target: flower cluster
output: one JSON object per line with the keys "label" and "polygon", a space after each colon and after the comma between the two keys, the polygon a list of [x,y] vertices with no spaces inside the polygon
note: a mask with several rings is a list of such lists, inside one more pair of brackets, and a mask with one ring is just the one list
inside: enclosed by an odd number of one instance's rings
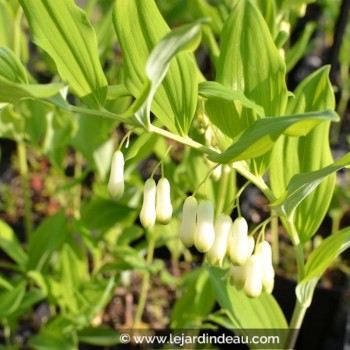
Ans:
{"label": "flower cluster", "polygon": [[198,205],[197,201],[192,195],[184,201],[183,210],[182,221],[179,228],[179,237],[183,244],[188,248],[194,245],[199,252],[206,253],[208,262],[213,265],[222,267],[225,257],[229,258],[232,264],[229,271],[229,281],[239,289],[243,288],[246,294],[251,297],[258,297],[263,290],[271,294],[274,284],[274,271],[272,263],[272,255],[271,248],[268,242],[264,240],[255,245],[255,241],[253,237],[248,235],[248,226],[246,220],[242,217],[238,217],[233,223],[231,218],[227,215],[221,214],[217,217],[214,225],[214,209],[212,203],[208,200],[201,201]]}
{"label": "flower cluster", "polygon": [[[263,240],[255,244],[254,238],[248,235],[248,226],[246,221],[242,216],[233,221],[228,215],[220,214],[216,219],[214,225],[214,207],[210,200],[203,200],[199,204],[194,196],[190,196],[184,201],[182,220],[179,229],[179,237],[183,244],[188,248],[194,245],[199,252],[207,254],[207,260],[211,265],[222,266],[227,256],[232,264],[229,271],[229,281],[238,288],[243,288],[246,294],[251,297],[257,297],[264,291],[271,293],[274,285],[274,270],[272,264],[272,254],[270,244]],[[169,181],[163,177],[156,183],[152,176],[144,183],[143,202],[140,214],[140,222],[145,229],[149,229],[157,222],[161,224],[168,224],[171,219],[173,210],[171,202]],[[108,189],[112,198],[119,199],[124,193],[124,159],[122,151],[118,150],[114,154],[112,160],[111,173],[108,185]]]}
{"label": "flower cluster", "polygon": [[169,182],[166,178],[162,177],[156,185],[154,178],[149,178],[145,183],[143,197],[143,203],[142,208],[140,214],[140,219],[142,226],[146,229],[150,229],[154,225],[156,221],[162,224],[168,224],[171,220],[173,208],[172,207],[170,193],[170,186]]}
{"label": "flower cluster", "polygon": [[[173,208],[172,207],[170,195],[170,185],[168,180],[162,176],[157,185],[152,177],[145,182],[143,197],[143,203],[140,215],[140,220],[142,225],[145,229],[149,229],[154,225],[156,221],[162,224],[168,224],[171,220]],[[108,184],[108,191],[111,197],[115,200],[117,200],[121,198],[124,192],[124,165],[125,163],[123,154],[118,148],[113,155],[112,159],[110,176]]]}

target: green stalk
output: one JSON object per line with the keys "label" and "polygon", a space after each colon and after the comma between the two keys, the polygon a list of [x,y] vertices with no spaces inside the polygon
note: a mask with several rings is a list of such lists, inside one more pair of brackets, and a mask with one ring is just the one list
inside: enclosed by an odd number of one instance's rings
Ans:
{"label": "green stalk", "polygon": [[222,175],[220,179],[220,181],[218,197],[216,209],[216,216],[217,216],[221,213],[222,213],[224,208],[226,196],[228,185],[228,183],[230,172],[226,171],[225,167],[227,166],[223,165],[222,168]]}
{"label": "green stalk", "polygon": [[278,224],[278,218],[276,214],[275,210],[271,209],[271,218],[272,216],[271,223],[271,234],[272,240],[271,238],[272,256],[273,264],[275,267],[278,266],[279,262],[279,243]]}
{"label": "green stalk", "polygon": [[[149,285],[150,278],[150,274],[147,270],[147,272],[145,272],[143,277],[140,295],[139,300],[135,314],[133,325],[134,327],[139,325],[141,321],[142,315],[143,314],[146,302]],[[150,234],[150,238],[148,242],[148,247],[146,260],[147,266],[151,265],[153,261],[154,252],[156,240],[154,233]]]}
{"label": "green stalk", "polygon": [[236,162],[232,165],[233,169],[234,169],[252,183],[259,189],[260,189],[269,200],[270,202],[274,202],[277,199],[271,190],[267,185],[262,177],[260,175],[259,177],[251,173],[247,167],[245,166],[244,162],[240,161],[241,162]]}
{"label": "green stalk", "polygon": [[303,306],[297,299],[294,309],[291,321],[289,327],[289,332],[286,340],[286,344],[285,349],[294,349],[298,336],[304,317],[307,310],[307,307]]}
{"label": "green stalk", "polygon": [[[306,312],[307,310],[307,306],[301,304],[297,298],[289,328],[289,332],[287,338],[286,345],[285,349],[294,349],[295,344]],[[298,275],[298,282],[302,281],[305,275],[305,269],[304,248],[302,244],[299,239],[295,226],[291,218],[285,220],[287,230],[288,230],[293,243],[296,256]]]}
{"label": "green stalk", "polygon": [[21,140],[17,144],[17,152],[19,164],[19,169],[21,180],[24,204],[24,214],[25,232],[27,241],[33,229],[32,210],[31,212],[32,206],[30,191],[29,174],[28,170],[27,161],[27,156],[25,144]]}
{"label": "green stalk", "polygon": [[164,137],[175,141],[188,146],[201,152],[210,155],[214,155],[218,153],[208,147],[204,146],[188,137],[184,137],[179,135],[174,134],[168,131],[153,125],[150,125],[149,130],[147,131],[152,132]]}

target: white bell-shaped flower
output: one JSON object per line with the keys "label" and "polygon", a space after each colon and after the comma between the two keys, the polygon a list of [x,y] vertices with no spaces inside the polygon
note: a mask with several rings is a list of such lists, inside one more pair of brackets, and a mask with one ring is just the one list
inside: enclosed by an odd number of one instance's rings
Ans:
{"label": "white bell-shaped flower", "polygon": [[193,246],[194,242],[194,236],[196,228],[196,223],[198,203],[194,196],[189,196],[185,201],[183,206],[182,219],[179,229],[179,237],[184,246],[189,248],[189,247]]}
{"label": "white bell-shaped flower", "polygon": [[168,180],[165,178],[161,178],[158,182],[156,190],[156,218],[159,223],[163,224],[167,224],[170,222],[172,215],[173,210],[171,202],[170,188],[170,184]]}
{"label": "white bell-shaped flower", "polygon": [[197,250],[203,253],[207,252],[211,248],[213,244],[215,239],[214,220],[214,208],[212,203],[208,200],[203,200],[205,201],[200,202],[197,209],[197,223],[194,238],[194,244]]}
{"label": "white bell-shaped flower", "polygon": [[244,290],[247,296],[254,298],[259,296],[261,293],[263,288],[262,279],[262,260],[260,255],[255,254],[250,256],[247,260],[245,268],[245,275]]}
{"label": "white bell-shaped flower", "polygon": [[143,198],[143,203],[140,214],[140,219],[142,226],[146,229],[147,229],[151,228],[154,224],[156,220],[156,184],[153,178],[150,178],[145,182]]}
{"label": "white bell-shaped flower", "polygon": [[259,255],[262,261],[262,278],[263,288],[266,292],[271,293],[273,289],[274,285],[274,280],[275,274],[272,262],[272,250],[270,244],[266,241],[262,241],[257,244],[256,249],[256,254]]}
{"label": "white bell-shaped flower", "polygon": [[248,226],[246,221],[243,217],[239,217],[233,222],[231,230],[230,246],[229,251],[230,249],[230,256],[231,262],[235,265],[244,265],[251,253],[250,251],[251,247],[251,243],[249,242],[248,235]]}
{"label": "white bell-shaped flower", "polygon": [[228,215],[220,214],[216,220],[214,228],[215,230],[215,240],[213,245],[210,249],[207,254],[207,258],[210,264],[217,266],[222,266],[222,264],[226,254],[228,237],[229,236],[232,223],[232,219]]}
{"label": "white bell-shaped flower", "polygon": [[119,150],[118,150],[114,152],[112,159],[110,176],[108,184],[108,191],[111,197],[115,200],[117,200],[121,198],[124,192],[124,165],[125,163],[123,153]]}

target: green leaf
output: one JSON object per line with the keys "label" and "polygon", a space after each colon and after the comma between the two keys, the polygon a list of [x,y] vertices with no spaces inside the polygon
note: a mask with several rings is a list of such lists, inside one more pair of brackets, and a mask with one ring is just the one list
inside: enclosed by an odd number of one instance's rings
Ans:
{"label": "green leaf", "polygon": [[10,105],[0,111],[0,133],[1,137],[11,139],[17,142],[23,141],[25,134],[25,129],[26,125],[25,120],[18,111],[19,110],[12,105]]}
{"label": "green leaf", "polygon": [[[284,115],[287,101],[287,90],[285,80],[285,64],[279,53],[269,29],[262,15],[254,1],[248,0],[233,0],[231,13],[225,23],[221,34],[220,55],[218,60],[216,81],[234,91],[241,91],[247,98],[263,108],[266,116],[279,116]],[[222,101],[209,101],[206,105],[206,111],[212,123],[225,135],[233,139],[260,117],[254,109],[248,108],[237,101],[223,103]],[[259,175],[263,174],[269,165],[270,159],[270,152],[259,158],[257,154],[250,163],[251,171]],[[221,148],[227,148],[228,142],[219,134],[219,144],[224,140]]]}
{"label": "green leaf", "polygon": [[13,289],[13,287],[11,283],[0,274],[0,288],[4,288],[3,289],[9,290]]}
{"label": "green leaf", "polygon": [[346,227],[340,231],[327,237],[316,249],[312,251],[305,265],[305,278],[299,283],[304,283],[311,279],[315,277],[321,277],[326,270],[331,264],[339,254],[340,254],[350,247],[350,227]]}
{"label": "green leaf", "polygon": [[0,220],[0,248],[10,257],[18,264],[23,267],[27,263],[28,257],[24,251],[19,241],[12,228],[4,222],[5,221]]}
{"label": "green leaf", "polygon": [[50,55],[56,64],[59,73],[63,80],[67,81],[72,89],[78,96],[83,98],[84,102],[91,106],[98,107],[103,106],[107,92],[107,81],[105,77],[99,60],[97,42],[95,34],[92,27],[87,18],[85,13],[71,0],[19,0],[28,22],[33,41]]}
{"label": "green leaf", "polygon": [[34,304],[35,305],[44,299],[44,294],[40,291],[36,289],[32,290],[26,291],[24,296],[20,304],[16,310],[12,315],[11,313],[11,318],[15,318],[23,316],[27,311],[33,309]]}
{"label": "green leaf", "polygon": [[3,1],[0,1],[0,21],[1,25],[0,38],[0,45],[11,47],[11,44],[12,46],[14,42],[13,35],[14,37],[13,28],[13,22],[14,22],[12,14],[11,16],[11,11],[9,7],[9,4]]}
{"label": "green leaf", "polygon": [[80,342],[92,345],[101,346],[110,346],[115,345],[120,343],[120,335],[114,330],[100,327],[98,328],[89,327],[82,330],[78,332],[78,338]]}
{"label": "green leaf", "polygon": [[199,328],[202,324],[204,319],[210,314],[215,302],[215,298],[208,274],[204,269],[198,268],[183,277],[182,283],[185,288],[185,290],[181,297],[177,300],[173,309],[172,313],[171,328],[194,329]]}
{"label": "green leaf", "polygon": [[25,138],[30,141],[30,143],[37,147],[39,144],[40,146],[44,137],[47,128],[47,124],[48,114],[52,113],[52,107],[37,100],[29,100],[29,99],[21,102],[16,110],[18,110],[21,116],[25,121],[25,128],[24,132],[25,134]]}
{"label": "green leaf", "polygon": [[[285,67],[272,38],[268,28],[260,11],[252,1],[246,1],[234,0],[231,13],[226,21],[221,34],[220,54],[218,63],[216,80],[226,87],[235,91],[241,91],[247,98],[263,108],[267,116],[284,115],[287,99],[287,91],[285,83]],[[233,138],[241,132],[255,120],[259,117],[253,109],[241,107],[241,104],[236,102],[224,104],[220,101],[208,101],[207,108],[209,118],[224,134]]]}
{"label": "green leaf", "polygon": [[[78,129],[71,143],[75,149],[79,150],[91,165],[93,167],[97,169],[103,180],[109,171],[112,157],[114,150],[114,143],[109,137],[112,127],[116,124],[113,120],[102,118],[96,118],[83,114],[78,116],[77,120],[78,122]],[[85,141],[89,140],[89,142]]]}
{"label": "green leaf", "polygon": [[63,336],[58,332],[52,332],[46,333],[39,334],[29,339],[28,343],[32,349],[37,350],[76,350],[77,348],[73,339],[73,335],[67,336]]}
{"label": "green leaf", "polygon": [[[113,20],[124,58],[125,79],[124,83],[134,97],[148,96],[143,107],[137,116],[143,125],[149,125],[149,109],[173,132],[183,135],[187,133],[194,114],[197,102],[197,72],[193,57],[187,53],[180,53],[169,66],[170,61],[178,52],[194,48],[200,41],[200,23],[175,29],[172,33],[161,15],[154,1],[117,0],[114,13]],[[151,109],[151,102],[154,94],[154,100]],[[163,84],[158,88],[163,79]]]}
{"label": "green leaf", "polygon": [[47,124],[45,136],[42,143],[42,148],[44,153],[48,156],[50,160],[55,166],[63,168],[63,161],[66,154],[66,150],[71,140],[74,136],[76,132],[77,127],[77,123],[70,113],[65,112],[64,110],[56,109],[55,111],[46,115],[46,122]]}
{"label": "green leaf", "polygon": [[84,285],[84,289],[82,292],[86,299],[89,303],[87,308],[83,312],[91,319],[103,310],[111,299],[113,295],[115,287],[115,277],[111,276],[108,280],[106,279],[100,280],[100,276],[97,280],[93,280],[88,284]]}
{"label": "green leaf", "polygon": [[254,109],[257,114],[262,117],[264,116],[264,109],[253,102],[246,97],[243,92],[239,91],[233,91],[232,89],[228,88],[217,82],[211,81],[207,81],[199,84],[198,91],[200,95],[209,99],[217,99],[227,101],[233,101],[237,100],[244,106],[251,109]]}
{"label": "green leaf", "polygon": [[[306,195],[308,196],[295,211],[294,222],[301,242],[306,242],[316,232],[326,213],[332,196],[335,178],[333,173],[336,169],[319,173],[312,173],[333,163],[329,142],[329,121],[316,126],[308,135],[301,137],[282,137],[276,144],[270,170],[271,187],[275,195],[280,198],[279,204],[288,207],[284,212],[290,214]],[[334,110],[334,95],[332,86],[328,78],[329,67],[323,67],[305,79],[297,88],[294,93],[295,98],[290,100],[287,109],[289,113],[301,113],[329,109]],[[313,176],[320,177],[331,175],[312,193],[311,192],[318,185],[312,184]],[[294,175],[298,176],[302,173],[311,174],[304,179],[301,176],[301,181],[295,179],[292,188],[290,182]],[[295,191],[297,185],[302,185],[301,192],[297,195]],[[288,196],[289,198],[286,203],[281,203]],[[307,189],[310,184],[313,188]],[[298,198],[301,193],[302,198]]]}
{"label": "green leaf", "polygon": [[282,337],[288,334],[282,330],[289,328],[282,311],[273,296],[264,292],[258,298],[249,298],[243,291],[239,291],[234,287],[230,285],[225,277],[226,271],[218,268],[210,267],[208,270],[218,303],[226,312],[230,319],[236,329],[249,336],[249,330],[253,330],[251,335],[256,335],[258,329],[262,329],[266,332],[270,329],[277,332],[280,336],[280,344],[283,344]]}
{"label": "green leaf", "polygon": [[6,47],[0,47],[0,76],[8,80],[18,83],[27,84],[28,80],[26,72],[22,64],[13,51]]}
{"label": "green leaf", "polygon": [[60,254],[58,264],[60,282],[63,287],[62,290],[62,302],[66,305],[69,310],[69,312],[76,315],[81,311],[79,308],[79,299],[77,298],[77,294],[83,282],[86,278],[87,274],[87,263],[86,259],[77,252],[72,245],[65,243],[60,250]]}
{"label": "green leaf", "polygon": [[350,247],[350,228],[348,227],[328,237],[313,251],[311,253],[305,265],[305,277],[299,283],[297,286],[296,293],[298,298],[301,303],[307,306],[311,304],[313,293],[318,281],[324,273],[330,266],[337,256]]}
{"label": "green leaf", "polygon": [[1,90],[0,99],[0,103],[9,103],[14,104],[23,99],[45,99],[52,96],[56,95],[64,86],[63,82],[48,84],[23,84],[15,83],[7,79],[0,77],[0,92]]}
{"label": "green leaf", "polygon": [[[338,161],[328,166],[309,173],[303,173],[293,176],[288,185],[286,192],[275,202],[271,204],[273,208],[283,215],[288,217],[292,216],[295,210],[302,201],[308,196],[329,176],[343,168],[350,165],[350,151]],[[322,204],[324,207],[327,203],[323,202]]]}
{"label": "green leaf", "polygon": [[21,282],[15,287],[12,290],[8,291],[0,292],[0,313],[1,317],[7,317],[14,313],[17,310],[21,303],[25,294],[26,290],[26,284],[25,282]]}
{"label": "green leaf", "polygon": [[82,212],[82,221],[88,228],[93,229],[99,229],[103,230],[107,229],[111,227],[117,223],[127,219],[132,215],[134,215],[134,209],[128,207],[111,200],[108,200],[100,198],[95,198],[89,202]]}
{"label": "green leaf", "polygon": [[28,253],[29,258],[27,266],[27,270],[42,270],[45,266],[52,253],[56,250],[61,248],[67,236],[67,224],[65,215],[63,211],[61,211],[56,214],[44,220],[38,228],[33,233],[29,240]]}
{"label": "green leaf", "polygon": [[61,316],[57,316],[57,317],[50,319],[49,322],[44,324],[39,334],[34,336],[29,339],[28,344],[32,349],[39,350],[77,350],[77,343],[76,330],[75,332],[73,321],[65,318]]}
{"label": "green leaf", "polygon": [[256,0],[256,3],[260,10],[269,28],[271,34],[273,38],[275,38],[277,30],[277,18],[276,20],[277,14],[276,1],[274,0]]}
{"label": "green leaf", "polygon": [[338,120],[338,115],[333,111],[327,110],[320,112],[313,112],[296,114],[273,118],[269,117],[259,119],[254,122],[239,135],[235,139],[233,144],[221,154],[208,156],[209,160],[219,163],[228,163],[257,157],[262,155],[271,149],[277,140],[283,133],[294,136],[301,135],[307,135],[316,125],[326,121],[333,121]]}

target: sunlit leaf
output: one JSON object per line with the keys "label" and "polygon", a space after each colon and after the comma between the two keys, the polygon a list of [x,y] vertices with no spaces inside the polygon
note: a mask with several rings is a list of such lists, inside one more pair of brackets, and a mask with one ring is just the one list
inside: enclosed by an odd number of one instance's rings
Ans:
{"label": "sunlit leaf", "polygon": [[326,270],[331,264],[336,257],[350,247],[350,228],[348,227],[336,233],[331,235],[322,241],[323,242],[312,251],[305,265],[305,276],[301,283],[305,282],[315,277],[321,277]]}
{"label": "sunlit leaf", "polygon": [[85,101],[88,105],[97,107],[103,106],[106,96],[108,84],[99,61],[97,42],[95,33],[84,12],[71,0],[19,0],[29,24],[33,42],[40,46],[52,57],[63,80],[67,81],[74,92]]}
{"label": "sunlit leaf", "polygon": [[[333,162],[332,156],[329,143],[329,131],[330,123],[326,122],[316,126],[306,137],[282,137],[275,146],[273,160],[271,164],[270,171],[271,187],[276,196],[282,198],[292,177],[301,173],[311,173],[329,165]],[[294,98],[289,101],[287,109],[289,113],[301,113],[329,109],[333,110],[335,105],[333,89],[328,78],[329,71],[329,67],[323,67],[305,79],[294,92]],[[296,210],[294,216],[294,222],[299,236],[302,242],[306,242],[316,232],[326,213],[333,193],[335,175],[330,174],[314,192],[308,191],[308,198],[304,200]],[[288,199],[289,204],[286,203],[288,214],[289,216],[294,206],[290,204],[298,198],[288,190],[289,193],[284,195],[291,196],[295,199]],[[299,198],[295,204],[300,203]],[[336,121],[334,118],[328,121]],[[305,185],[300,182],[299,185]]]}
{"label": "sunlit leaf", "polygon": [[[208,270],[218,303],[225,311],[230,320],[239,334],[250,335],[256,335],[259,329],[263,329],[266,335],[269,329],[277,335],[279,335],[281,343],[283,344],[283,338],[288,333],[283,330],[289,328],[282,311],[273,296],[264,292],[258,298],[250,298],[242,291],[237,290],[236,287],[231,286],[225,276],[226,271],[218,268],[209,267]],[[273,348],[272,344],[269,345]]]}
{"label": "sunlit leaf", "polygon": [[[332,176],[336,172],[350,164],[350,153],[348,153],[336,162],[319,170],[307,173],[301,173],[293,176],[288,184],[287,191],[276,202],[271,204],[275,210],[288,217],[292,216],[295,210],[301,202],[311,194],[328,176]],[[327,203],[321,203],[325,207]],[[331,192],[332,188],[330,188],[330,193]]]}
{"label": "sunlit leaf", "polygon": [[262,155],[271,149],[279,137],[284,133],[303,136],[307,134],[318,124],[327,121],[334,120],[338,120],[338,116],[335,112],[328,110],[320,112],[314,112],[291,115],[287,115],[282,117],[266,118],[259,119],[254,122],[235,139],[233,145],[222,153],[217,155],[211,155],[207,158],[215,162],[222,163],[228,163],[257,157]]}
{"label": "sunlit leaf", "polygon": [[205,318],[210,314],[215,302],[215,295],[207,272],[204,269],[200,268],[190,272],[183,277],[183,283],[184,291],[181,296],[174,305],[171,320],[171,324],[172,328],[196,328],[200,326]]}
{"label": "sunlit leaf", "polygon": [[22,64],[13,52],[13,51],[6,47],[0,47],[0,76],[13,82],[27,84],[28,82],[27,75],[24,68]]}
{"label": "sunlit leaf", "polygon": [[[218,60],[216,81],[230,89],[242,92],[248,99],[264,109],[265,115],[270,116],[280,116],[284,114],[287,100],[287,91],[285,81],[285,65],[276,47],[268,27],[261,13],[252,0],[245,1],[235,0],[232,4],[231,13],[225,23],[221,34],[220,55]],[[206,105],[206,111],[212,123],[225,135],[233,139],[260,117],[254,109],[245,107],[239,101],[227,102],[210,100]],[[263,173],[269,164],[269,155],[256,161],[258,165],[254,167],[259,173]]]}
{"label": "sunlit leaf", "polygon": [[46,84],[23,84],[15,83],[7,79],[0,77],[0,92],[1,90],[0,99],[0,103],[10,103],[14,104],[23,99],[33,98],[44,99],[53,96],[59,92],[64,86],[63,82],[58,83]]}
{"label": "sunlit leaf", "polygon": [[[148,124],[147,115],[151,106],[151,101],[154,93],[154,100],[152,104],[152,111],[171,131],[182,134],[187,134],[197,104],[197,72],[193,58],[187,53],[178,54],[167,71],[170,60],[175,54],[187,48],[189,44],[192,48],[196,46],[200,38],[200,25],[198,24],[177,29],[172,33],[156,7],[154,1],[117,0],[114,13],[114,23],[117,34],[124,58],[125,84],[133,96],[138,97],[145,93],[150,95],[142,109],[139,117],[143,124]],[[158,48],[154,47],[163,39]],[[163,84],[155,91],[164,78]],[[149,80],[151,85],[146,87]]]}
{"label": "sunlit leaf", "polygon": [[214,99],[228,101],[238,101],[244,106],[248,108],[254,109],[259,116],[264,116],[264,111],[262,107],[257,105],[246,97],[243,92],[239,91],[234,91],[231,89],[224,86],[217,82],[211,81],[207,81],[199,84],[199,91],[198,91],[200,95],[209,99]]}
{"label": "sunlit leaf", "polygon": [[305,277],[298,283],[296,291],[297,296],[300,302],[307,305],[311,303],[313,293],[318,281],[324,273],[330,266],[337,256],[350,247],[350,228],[348,227],[326,238],[316,249],[312,251],[305,265]]}

